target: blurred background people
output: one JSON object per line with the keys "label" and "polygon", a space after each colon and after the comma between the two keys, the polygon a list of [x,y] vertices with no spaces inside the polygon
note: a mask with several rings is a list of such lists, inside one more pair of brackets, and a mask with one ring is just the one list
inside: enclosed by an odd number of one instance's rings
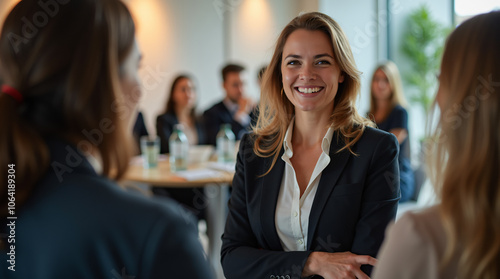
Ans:
{"label": "blurred background people", "polygon": [[206,137],[202,122],[202,118],[196,116],[195,110],[197,98],[195,85],[191,77],[187,75],[179,75],[174,80],[172,84],[164,113],[158,116],[156,122],[157,135],[160,137],[161,147],[160,146],[161,153],[169,153],[169,138],[173,131],[176,124],[182,124],[190,145],[205,144],[206,142]]}
{"label": "blurred background people", "polygon": [[[202,123],[203,119],[195,115],[195,109],[197,98],[195,85],[192,78],[188,75],[179,75],[173,80],[166,106],[165,112],[157,117],[156,126],[161,146],[160,153],[169,153],[169,139],[174,130],[174,126],[179,123],[183,125],[186,136],[191,146],[206,143],[205,131]],[[203,188],[188,188],[184,187],[180,188],[171,187],[167,188],[163,187],[153,187],[152,190],[156,195],[168,196],[179,202],[183,205],[200,219],[205,219],[205,203],[202,199],[204,198]]]}
{"label": "blurred background people", "polygon": [[249,131],[251,120],[251,113],[254,108],[254,104],[252,100],[245,96],[244,91],[244,81],[242,75],[244,67],[234,64],[227,64],[222,70],[223,87],[226,95],[224,99],[204,112],[204,123],[206,127],[207,144],[216,145],[216,136],[220,128],[221,124],[231,124],[231,128],[238,141],[244,133]]}
{"label": "blurred background people", "polygon": [[[53,7],[58,9],[57,15],[49,19],[47,25],[15,44],[11,39],[14,34],[20,38],[26,29],[26,20],[41,12],[39,1],[19,1],[5,20],[0,37],[1,72],[5,83],[0,92],[0,111],[9,117],[0,117],[0,124],[4,134],[0,139],[0,169],[5,178],[0,181],[0,278],[26,278],[50,279],[57,278],[110,278],[118,276],[144,278],[212,278],[211,271],[203,253],[193,218],[185,214],[177,203],[168,199],[157,200],[126,192],[116,184],[115,179],[121,179],[128,166],[133,144],[130,131],[140,87],[138,71],[142,55],[135,40],[135,26],[129,11],[123,3],[117,0],[87,0],[83,1],[53,1]],[[16,206],[9,211],[18,219],[7,221],[9,196]],[[7,239],[10,230],[7,225],[15,223],[15,244]],[[9,263],[11,251],[15,245],[15,263]],[[13,174],[11,182],[7,180],[7,173]],[[7,269],[14,264],[15,272]]]}
{"label": "blurred background people", "polygon": [[373,278],[378,279],[424,278],[428,279],[447,278],[488,279],[500,278],[500,133],[500,51],[500,11],[476,16],[459,25],[447,40],[441,66],[439,81],[439,88],[436,99],[440,110],[439,122],[433,140],[435,140],[429,154],[431,165],[430,174],[441,200],[439,204],[419,213],[407,213],[390,228],[379,256],[379,262],[375,269]]}
{"label": "blurred background people", "polygon": [[408,114],[405,108],[406,102],[404,97],[400,75],[397,67],[392,61],[387,61],[376,68],[372,77],[371,83],[370,106],[369,116],[376,124],[379,129],[392,133],[397,137],[400,146],[400,150],[398,159],[400,171],[400,180],[401,198],[400,203],[410,200],[413,197],[415,189],[415,182],[413,170],[411,166],[408,121]]}

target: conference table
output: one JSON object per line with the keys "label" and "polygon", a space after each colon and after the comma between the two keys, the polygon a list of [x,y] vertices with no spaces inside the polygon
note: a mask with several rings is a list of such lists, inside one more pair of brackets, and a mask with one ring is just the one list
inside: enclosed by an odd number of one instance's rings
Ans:
{"label": "conference table", "polygon": [[216,274],[216,278],[224,278],[220,262],[220,249],[222,244],[221,237],[223,233],[227,212],[228,188],[232,182],[234,174],[234,163],[225,163],[223,164],[211,161],[206,161],[190,163],[186,171],[174,172],[170,171],[170,164],[168,159],[168,155],[160,155],[160,159],[156,168],[146,169],[143,166],[141,157],[136,157],[132,160],[129,169],[124,177],[125,183],[131,183],[135,186],[142,188],[154,186],[156,187],[181,188],[203,187],[204,193],[203,197],[205,202],[203,203],[206,208],[207,216],[208,254],[209,260]]}

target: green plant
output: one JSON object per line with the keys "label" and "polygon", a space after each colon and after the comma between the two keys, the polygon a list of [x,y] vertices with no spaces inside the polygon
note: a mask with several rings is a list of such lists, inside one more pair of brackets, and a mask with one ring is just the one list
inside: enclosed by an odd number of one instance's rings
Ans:
{"label": "green plant", "polygon": [[443,51],[445,38],[449,32],[449,28],[445,28],[431,17],[428,7],[423,5],[410,14],[403,39],[402,46],[402,53],[410,60],[411,69],[403,73],[403,77],[406,82],[411,87],[415,89],[409,97],[410,102],[420,105],[427,116],[432,102],[437,80],[435,75],[439,72],[441,57]]}

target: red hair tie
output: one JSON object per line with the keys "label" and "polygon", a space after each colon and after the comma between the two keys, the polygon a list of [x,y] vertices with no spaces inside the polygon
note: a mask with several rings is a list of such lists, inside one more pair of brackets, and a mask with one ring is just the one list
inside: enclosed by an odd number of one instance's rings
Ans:
{"label": "red hair tie", "polygon": [[23,102],[23,97],[19,91],[12,87],[7,85],[2,85],[1,90],[1,92],[9,95],[13,98],[20,104]]}

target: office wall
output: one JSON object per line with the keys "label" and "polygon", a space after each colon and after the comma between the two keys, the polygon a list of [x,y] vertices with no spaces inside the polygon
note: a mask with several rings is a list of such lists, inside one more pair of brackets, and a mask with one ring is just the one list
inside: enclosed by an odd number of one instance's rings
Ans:
{"label": "office wall", "polygon": [[347,36],[358,68],[362,72],[361,81],[362,83],[360,96],[358,100],[358,111],[364,115],[367,111],[369,106],[369,81],[371,77],[371,73],[378,60],[377,53],[377,40],[379,33],[378,28],[380,23],[377,19],[377,6],[376,1],[370,0],[362,0],[356,1],[356,5],[349,1],[331,0],[321,0],[319,6],[319,11],[327,14],[337,21]]}
{"label": "office wall", "polygon": [[228,34],[227,40],[228,48],[226,55],[227,61],[232,61],[239,62],[247,68],[246,75],[246,87],[248,95],[256,101],[259,99],[260,91],[257,81],[257,72],[263,66],[268,64],[272,56],[276,41],[283,28],[295,17],[302,11],[318,11],[318,1],[314,0],[242,0],[234,8],[228,16],[229,28],[226,29]]}
{"label": "office wall", "polygon": [[224,39],[223,30],[223,22],[219,15],[220,11],[216,5],[217,1],[191,0],[126,0],[137,22],[137,38],[144,54],[144,58],[140,72],[143,83],[143,96],[139,106],[145,115],[147,125],[150,133],[156,133],[155,124],[156,116],[164,110],[170,85],[175,76],[180,73],[188,73],[195,77],[198,96],[198,108],[202,110],[213,102],[220,87],[218,73],[224,61],[223,43]]}

